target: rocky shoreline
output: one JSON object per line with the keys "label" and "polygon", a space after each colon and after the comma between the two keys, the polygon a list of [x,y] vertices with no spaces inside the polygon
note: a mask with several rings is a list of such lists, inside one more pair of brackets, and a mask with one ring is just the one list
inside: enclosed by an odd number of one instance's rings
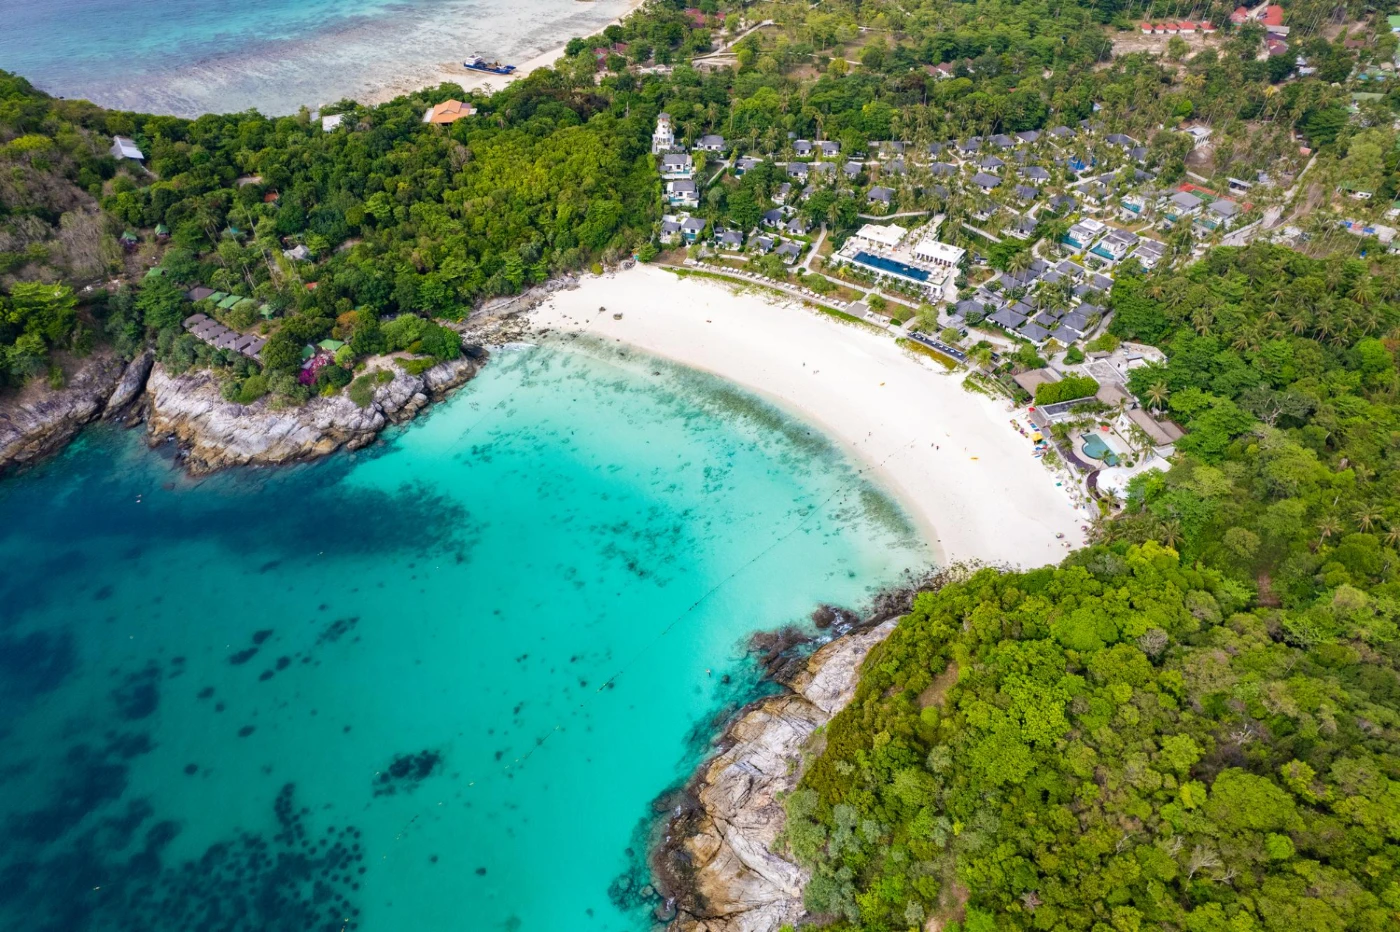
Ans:
{"label": "rocky shoreline", "polygon": [[385,381],[375,387],[372,401],[362,409],[342,393],[329,398],[316,397],[297,407],[273,408],[265,399],[246,406],[223,399],[217,377],[204,370],[172,375],[147,350],[126,364],[110,352],[100,351],[74,365],[63,389],[33,384],[0,411],[0,473],[27,466],[62,449],[85,425],[102,418],[134,426],[145,420],[150,445],[177,442],[184,465],[192,475],[204,475],[230,466],[286,464],[314,459],[341,449],[354,450],[370,444],[386,426],[405,422],[475,376],[490,356],[482,346],[467,343],[461,358],[436,365],[417,375],[408,374],[391,356],[368,359],[364,372],[385,372]]}
{"label": "rocky shoreline", "polygon": [[682,791],[673,795],[649,858],[654,885],[662,902],[653,915],[673,932],[776,932],[783,924],[795,924],[806,916],[802,896],[809,874],[777,851],[776,840],[786,824],[781,798],[796,787],[814,734],[853,699],[864,657],[893,631],[899,617],[910,611],[914,594],[937,584],[936,578],[879,596],[871,616],[861,622],[849,614],[822,610],[848,630],[807,657],[792,652],[793,638],[786,632],[766,636],[764,664],[785,691],[750,704],[737,715],[720,736],[716,753],[704,762]]}
{"label": "rocky shoreline", "polygon": [[473,378],[489,356],[484,349],[473,347],[457,360],[441,363],[416,376],[399,367],[391,357],[370,358],[362,374],[384,372],[389,380],[375,387],[373,400],[362,408],[342,392],[329,398],[317,397],[297,407],[273,408],[264,399],[247,406],[223,400],[217,378],[205,370],[173,376],[158,364],[152,368],[145,388],[149,442],[153,445],[173,439],[179,446],[187,469],[192,475],[203,475],[232,466],[285,464],[319,458],[341,449],[356,450],[371,444],[385,427],[411,419],[431,403]]}

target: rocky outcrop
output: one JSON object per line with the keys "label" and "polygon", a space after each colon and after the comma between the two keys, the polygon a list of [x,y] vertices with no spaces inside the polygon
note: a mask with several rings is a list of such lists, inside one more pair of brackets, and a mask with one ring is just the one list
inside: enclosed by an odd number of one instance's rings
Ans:
{"label": "rocky outcrop", "polygon": [[387,380],[376,386],[371,403],[361,408],[343,392],[331,397],[317,397],[298,407],[274,408],[264,399],[247,406],[223,399],[218,380],[208,372],[193,372],[175,376],[156,364],[147,382],[149,438],[152,445],[173,437],[185,453],[187,467],[193,474],[206,474],[229,466],[285,464],[317,458],[341,449],[354,450],[368,445],[388,425],[409,420],[431,402],[474,377],[487,356],[475,347],[467,356],[432,367],[416,377],[398,366],[394,359],[383,357],[368,360],[365,372],[384,372]]}
{"label": "rocky outcrop", "polygon": [[775,932],[783,923],[794,923],[803,917],[802,892],[809,875],[773,850],[786,818],[779,796],[794,789],[799,778],[801,757],[815,731],[849,702],[855,693],[860,665],[870,649],[894,629],[892,620],[838,638],[815,652],[787,683],[791,692],[763,699],[744,712],[726,731],[721,752],[705,764],[687,791],[688,802],[675,809],[653,866],[661,892],[673,902],[677,914],[673,928],[682,932]]}
{"label": "rocky outcrop", "polygon": [[139,355],[127,365],[105,405],[102,412],[103,419],[114,420],[128,412],[144,390],[154,362],[154,352],[148,349]]}
{"label": "rocky outcrop", "polygon": [[13,466],[22,466],[59,450],[84,426],[103,412],[127,369],[115,354],[104,349],[82,360],[70,361],[62,366],[66,375],[64,388],[52,389],[45,381],[36,379],[14,396],[0,399],[0,473]]}

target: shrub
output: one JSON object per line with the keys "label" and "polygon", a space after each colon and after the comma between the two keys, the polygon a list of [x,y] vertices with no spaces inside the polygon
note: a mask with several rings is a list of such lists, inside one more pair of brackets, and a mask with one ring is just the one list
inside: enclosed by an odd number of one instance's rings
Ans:
{"label": "shrub", "polygon": [[373,401],[375,388],[378,382],[378,373],[367,373],[354,379],[350,384],[347,391],[348,397],[360,408],[368,407]]}
{"label": "shrub", "polygon": [[1037,405],[1046,405],[1093,396],[1099,388],[1099,383],[1090,376],[1070,376],[1058,382],[1044,383],[1036,386],[1035,401]]}

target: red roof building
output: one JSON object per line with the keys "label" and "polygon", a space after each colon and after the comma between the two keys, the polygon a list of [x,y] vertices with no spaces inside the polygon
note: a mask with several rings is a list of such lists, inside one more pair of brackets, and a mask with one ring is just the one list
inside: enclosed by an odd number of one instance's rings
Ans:
{"label": "red roof building", "polygon": [[1148,23],[1141,23],[1141,29],[1142,33],[1146,35],[1152,33],[1153,29],[1152,24]]}
{"label": "red roof building", "polygon": [[1261,22],[1266,26],[1282,26],[1284,13],[1282,7],[1276,4],[1267,6],[1264,13],[1260,18]]}
{"label": "red roof building", "polygon": [[1249,12],[1246,7],[1240,6],[1231,14],[1229,18],[1231,22],[1237,25],[1245,23],[1249,18]]}

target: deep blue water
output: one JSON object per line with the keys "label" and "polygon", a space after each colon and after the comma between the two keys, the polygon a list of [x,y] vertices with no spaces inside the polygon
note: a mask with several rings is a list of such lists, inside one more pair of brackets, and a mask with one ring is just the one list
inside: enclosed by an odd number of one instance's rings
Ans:
{"label": "deep blue water", "polygon": [[646,930],[642,860],[650,801],[696,765],[719,713],[753,695],[757,679],[743,646],[749,632],[804,620],[820,601],[855,605],[928,559],[898,507],[816,432],[717,380],[625,351],[579,344],[504,350],[454,398],[367,451],[290,469],[237,471],[194,482],[130,431],[92,429],[60,457],[0,485],[0,819],[0,928],[35,930],[539,930]]}

